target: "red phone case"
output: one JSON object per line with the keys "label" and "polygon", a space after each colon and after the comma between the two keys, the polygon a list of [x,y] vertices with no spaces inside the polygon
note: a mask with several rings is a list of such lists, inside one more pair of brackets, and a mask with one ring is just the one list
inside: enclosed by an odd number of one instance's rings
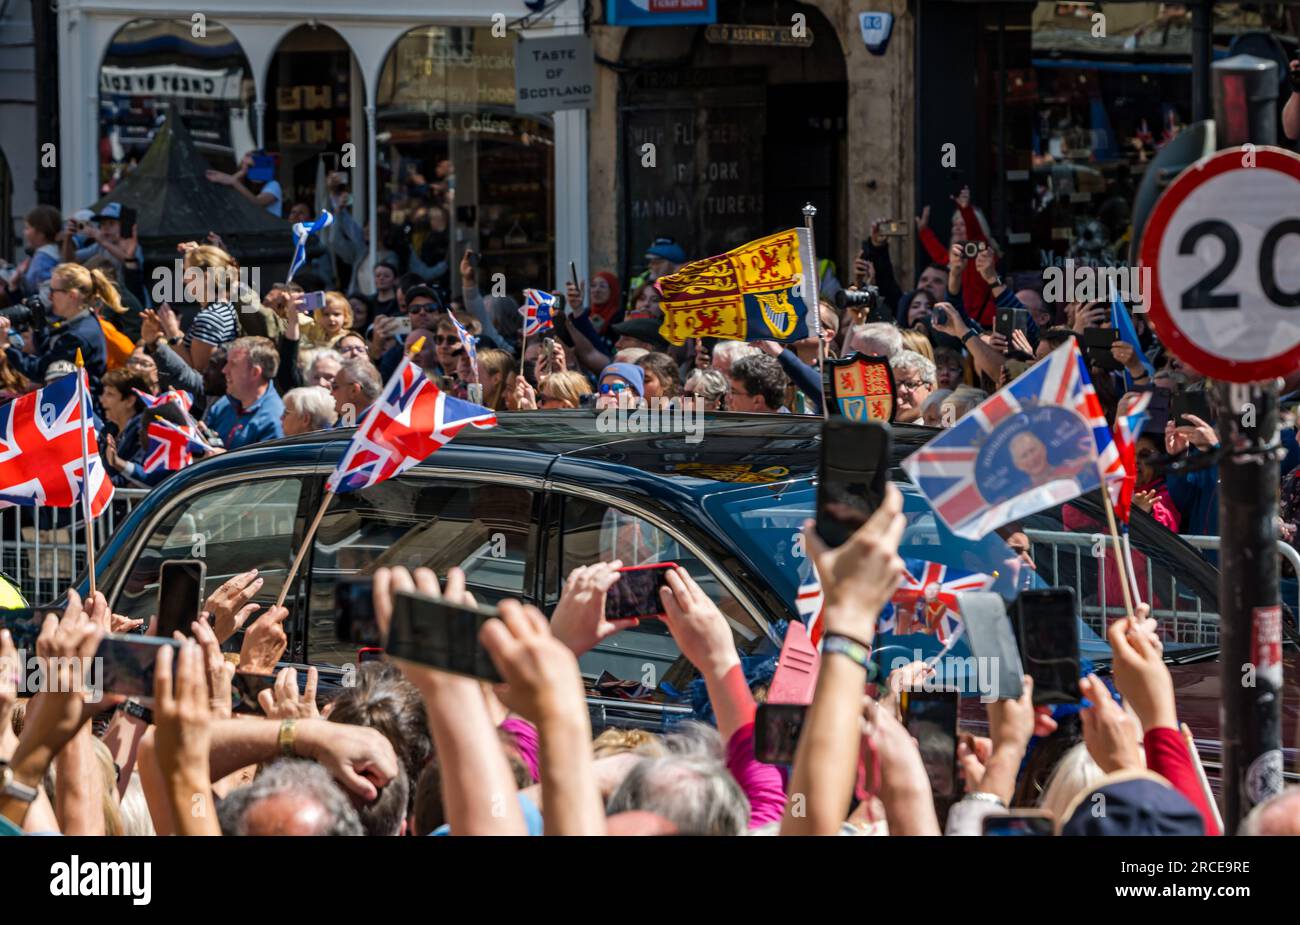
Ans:
{"label": "red phone case", "polygon": [[[673,562],[665,563],[653,563],[635,566],[628,566],[616,570],[620,573],[642,571],[657,569],[667,570],[679,567],[677,563]],[[661,610],[655,613],[634,615],[637,619],[652,618],[659,618],[664,615]],[[630,617],[624,617],[625,620]]]}

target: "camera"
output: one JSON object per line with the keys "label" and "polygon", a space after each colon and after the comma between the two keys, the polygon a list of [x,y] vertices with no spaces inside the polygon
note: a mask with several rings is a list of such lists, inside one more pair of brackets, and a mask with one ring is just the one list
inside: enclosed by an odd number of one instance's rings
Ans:
{"label": "camera", "polygon": [[977,257],[979,253],[985,250],[987,245],[983,242],[975,241],[968,241],[962,244],[964,256],[969,259]]}
{"label": "camera", "polygon": [[837,291],[834,298],[837,309],[841,310],[850,306],[870,312],[880,304],[880,294],[878,288],[874,286],[865,286],[857,290],[842,290]]}
{"label": "camera", "polygon": [[29,328],[35,330],[40,330],[46,326],[47,318],[47,306],[40,295],[32,295],[24,299],[18,304],[0,309],[0,317],[8,319],[13,329],[18,330]]}
{"label": "camera", "polygon": [[932,309],[932,324],[941,325],[947,325],[949,322],[949,317],[947,311],[942,308],[936,307]]}

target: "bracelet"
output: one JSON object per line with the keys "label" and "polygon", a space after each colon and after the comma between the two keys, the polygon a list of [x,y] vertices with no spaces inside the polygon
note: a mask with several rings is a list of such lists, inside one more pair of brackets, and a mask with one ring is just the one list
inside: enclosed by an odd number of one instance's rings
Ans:
{"label": "bracelet", "polygon": [[966,794],[964,799],[975,802],[983,802],[995,804],[997,806],[1006,809],[1006,804],[1000,797],[995,794],[988,792],[977,791]]}
{"label": "bracelet", "polygon": [[134,700],[128,700],[121,705],[121,710],[128,715],[141,721],[148,725],[154,725],[154,718],[152,710],[146,707]]}
{"label": "bracelet", "polygon": [[840,634],[826,634],[822,641],[822,654],[839,654],[848,658],[864,669],[867,673],[868,682],[874,681],[877,667],[871,660],[871,647],[853,638]]}
{"label": "bracelet", "polygon": [[286,757],[297,757],[294,750],[296,719],[292,718],[282,720],[278,736],[278,742],[280,749],[282,755]]}
{"label": "bracelet", "polygon": [[972,328],[968,328],[967,332],[961,336],[960,340],[963,345],[970,339],[977,336],[977,332]]}

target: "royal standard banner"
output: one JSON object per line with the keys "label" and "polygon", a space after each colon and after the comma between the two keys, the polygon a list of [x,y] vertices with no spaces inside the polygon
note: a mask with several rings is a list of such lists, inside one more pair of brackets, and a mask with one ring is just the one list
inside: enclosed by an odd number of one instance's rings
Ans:
{"label": "royal standard banner", "polygon": [[657,282],[664,318],[660,334],[676,346],[690,338],[707,337],[729,340],[792,342],[820,333],[819,315],[808,307],[814,302],[816,263],[807,229],[788,230],[753,241],[719,256],[693,262]]}

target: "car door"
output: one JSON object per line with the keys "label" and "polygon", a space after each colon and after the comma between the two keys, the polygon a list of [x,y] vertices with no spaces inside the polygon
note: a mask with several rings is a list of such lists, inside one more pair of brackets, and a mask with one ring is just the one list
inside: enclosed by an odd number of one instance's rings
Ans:
{"label": "car door", "polygon": [[482,474],[445,473],[418,468],[368,488],[335,496],[317,530],[310,559],[310,589],[304,653],[308,663],[342,667],[356,663],[357,650],[337,640],[335,628],[335,590],[340,578],[372,575],[379,566],[429,567],[442,579],[452,566],[465,570],[468,586],[480,603],[491,605],[507,597],[535,601],[539,492],[528,478],[501,475],[494,479]]}
{"label": "car door", "polygon": [[[162,562],[178,559],[199,559],[206,564],[205,596],[214,592],[226,579],[255,567],[265,582],[254,600],[265,608],[273,604],[284,581],[304,524],[304,476],[292,472],[268,473],[260,477],[244,473],[216,478],[178,496],[146,526],[125,570],[109,594],[113,612],[147,621],[157,610],[159,570]],[[291,594],[286,602],[291,614],[285,625],[293,642],[297,603]]]}

